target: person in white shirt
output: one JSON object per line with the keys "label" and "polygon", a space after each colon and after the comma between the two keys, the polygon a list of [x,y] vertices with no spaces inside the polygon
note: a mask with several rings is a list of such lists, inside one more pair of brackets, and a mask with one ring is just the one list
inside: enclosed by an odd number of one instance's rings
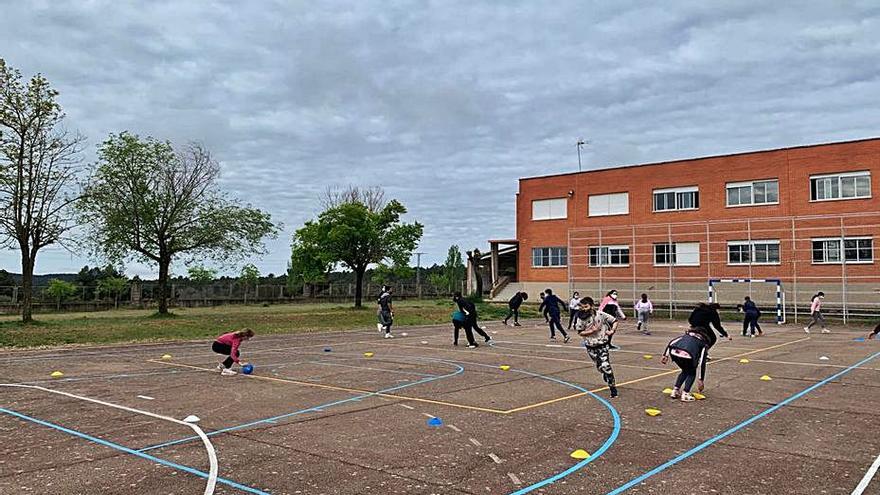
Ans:
{"label": "person in white shirt", "polygon": [[580,299],[579,292],[575,291],[570,299],[568,304],[570,315],[570,317],[567,329],[571,330],[577,314],[580,303]]}
{"label": "person in white shirt", "polygon": [[647,335],[651,335],[648,329],[648,323],[650,315],[653,313],[653,306],[647,295],[643,293],[640,300],[636,302],[635,309],[637,320],[637,329]]}

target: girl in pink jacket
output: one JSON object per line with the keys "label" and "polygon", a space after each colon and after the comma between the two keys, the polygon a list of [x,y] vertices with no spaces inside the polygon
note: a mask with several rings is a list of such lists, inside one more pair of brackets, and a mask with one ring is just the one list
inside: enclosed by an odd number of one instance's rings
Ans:
{"label": "girl in pink jacket", "polygon": [[820,291],[811,298],[811,320],[808,325],[803,328],[806,333],[810,333],[810,329],[814,324],[819,323],[822,328],[822,333],[830,333],[830,330],[826,326],[824,317],[821,310],[821,306],[825,296],[824,292]]}
{"label": "girl in pink jacket", "polygon": [[239,349],[241,342],[248,340],[254,336],[253,329],[245,328],[240,330],[223,334],[212,343],[212,350],[216,353],[227,356],[226,359],[217,366],[223,376],[229,376],[237,374],[231,367],[234,363],[242,364],[240,361],[240,353]]}

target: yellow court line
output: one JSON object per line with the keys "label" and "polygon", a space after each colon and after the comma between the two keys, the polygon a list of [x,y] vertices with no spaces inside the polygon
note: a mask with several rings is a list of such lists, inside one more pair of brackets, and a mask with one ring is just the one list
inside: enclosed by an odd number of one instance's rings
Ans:
{"label": "yellow court line", "polygon": [[[506,414],[506,411],[495,409],[428,399],[384,393],[373,391],[328,385],[282,378],[272,377],[257,375],[242,375],[248,378],[287,383],[359,394],[368,394],[381,397],[397,399],[407,401],[413,401],[470,410],[500,414]],[[166,361],[152,360],[148,360],[148,362],[192,369],[209,372],[215,371],[213,369],[194,366]]]}
{"label": "yellow court line", "polygon": [[[513,354],[508,353],[467,350],[467,354],[480,354],[507,357],[519,357],[533,359],[539,359],[552,361],[567,362],[582,364],[588,361],[583,360],[548,357],[546,356]],[[425,349],[426,347],[405,344],[401,344],[386,342],[381,342],[376,345],[385,345],[395,347],[400,347],[418,349]],[[614,366],[642,369],[655,370],[665,369],[656,367],[632,365],[619,363]],[[455,352],[455,350],[435,347],[428,347],[430,349],[445,352]],[[503,349],[503,347],[494,346],[497,349]]]}
{"label": "yellow court line", "polygon": [[[710,361],[708,364],[712,364],[742,357],[753,354],[778,348],[811,339],[809,336],[796,340],[731,356]],[[512,409],[505,411],[506,415],[551,404],[587,395],[587,393],[579,392],[579,393]],[[675,369],[672,370],[615,384],[619,387],[633,384],[677,373],[681,370]],[[592,393],[597,393],[602,391],[609,390],[609,386],[605,386],[589,391]]]}

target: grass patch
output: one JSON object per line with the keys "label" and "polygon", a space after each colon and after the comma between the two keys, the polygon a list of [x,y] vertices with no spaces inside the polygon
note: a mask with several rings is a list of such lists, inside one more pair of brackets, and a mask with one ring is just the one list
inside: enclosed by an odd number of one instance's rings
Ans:
{"label": "grass patch", "polygon": [[[343,304],[300,304],[296,305],[246,306],[225,306],[205,308],[175,308],[172,316],[158,316],[153,310],[133,310],[127,309],[90,313],[49,314],[39,315],[39,320],[27,325],[22,324],[16,316],[0,316],[0,347],[21,348],[70,344],[94,344],[128,342],[142,342],[210,338],[226,332],[246,327],[252,328],[258,335],[375,329],[376,311],[371,305],[358,309]],[[449,323],[456,306],[450,301],[395,301],[395,327]],[[480,320],[497,320],[506,316],[506,305],[492,305],[480,303],[478,307]],[[520,315],[526,317],[538,315],[534,310],[525,309]]]}

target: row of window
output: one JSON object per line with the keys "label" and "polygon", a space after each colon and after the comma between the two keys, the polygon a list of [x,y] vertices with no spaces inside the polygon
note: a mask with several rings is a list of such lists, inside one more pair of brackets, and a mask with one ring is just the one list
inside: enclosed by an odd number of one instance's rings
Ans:
{"label": "row of window", "polygon": [[[815,176],[810,177],[811,201],[821,201],[871,198],[871,179],[869,171],[856,172]],[[728,207],[779,204],[779,183],[778,178],[745,182],[730,183],[726,184],[726,201]],[[692,186],[653,190],[653,212],[692,210],[700,209],[699,187]],[[598,216],[621,215],[629,213],[629,192],[588,196],[588,216]],[[567,218],[567,207],[568,201],[565,197],[556,199],[536,200],[532,202],[532,220],[562,219]]]}
{"label": "row of window", "polygon": [[[812,260],[813,264],[873,263],[874,254],[872,237],[812,238]],[[780,240],[754,240],[752,241],[731,241],[727,243],[727,259],[729,265],[781,264]],[[659,243],[653,245],[653,266],[700,266],[700,242],[681,242],[679,243]],[[588,265],[592,267],[629,267],[631,255],[629,245],[616,245],[614,246],[589,246],[588,251]],[[568,249],[564,247],[532,247],[532,267],[564,267],[568,265]]]}

